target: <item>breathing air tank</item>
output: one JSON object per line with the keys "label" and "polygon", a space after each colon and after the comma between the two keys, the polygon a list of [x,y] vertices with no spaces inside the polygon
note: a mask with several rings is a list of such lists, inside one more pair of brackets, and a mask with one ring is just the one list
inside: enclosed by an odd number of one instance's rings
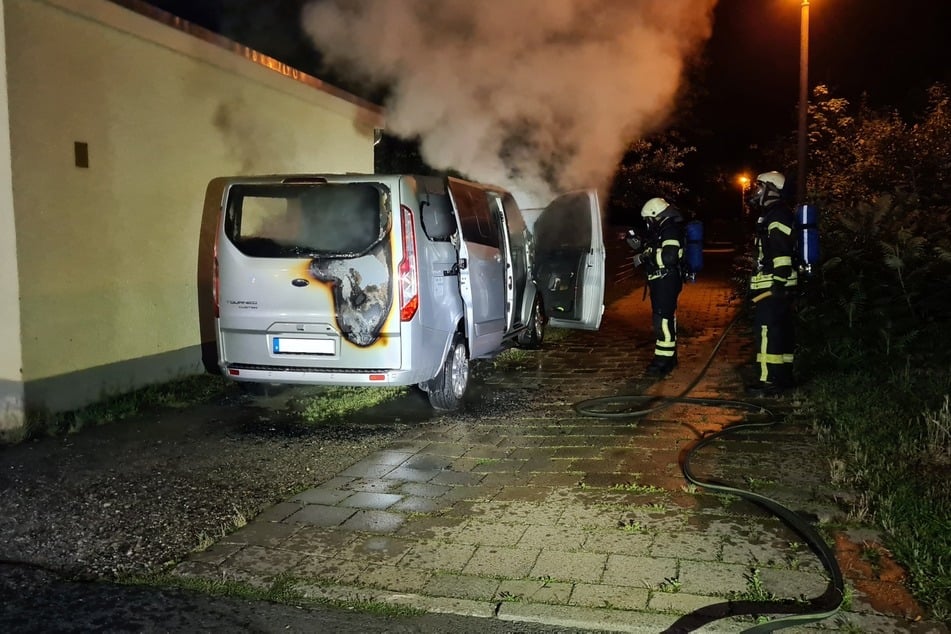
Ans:
{"label": "breathing air tank", "polygon": [[691,281],[695,281],[696,274],[702,270],[703,266],[703,223],[698,220],[694,220],[687,223],[685,227],[685,259],[687,276]]}
{"label": "breathing air tank", "polygon": [[818,264],[819,254],[818,210],[816,206],[805,204],[796,208],[796,227],[798,247],[797,251],[800,267],[804,273],[811,274],[813,267]]}

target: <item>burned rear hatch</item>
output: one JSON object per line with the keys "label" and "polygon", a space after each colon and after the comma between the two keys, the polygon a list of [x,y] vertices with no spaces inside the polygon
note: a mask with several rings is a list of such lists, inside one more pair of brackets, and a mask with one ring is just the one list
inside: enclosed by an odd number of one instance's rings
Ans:
{"label": "burned rear hatch", "polygon": [[225,235],[240,253],[256,261],[250,267],[261,279],[245,281],[268,285],[256,293],[263,313],[273,318],[269,331],[277,324],[332,322],[335,329],[345,340],[358,347],[370,347],[380,339],[393,307],[391,224],[391,191],[379,183],[330,183],[323,181],[234,184],[229,193],[224,226]]}

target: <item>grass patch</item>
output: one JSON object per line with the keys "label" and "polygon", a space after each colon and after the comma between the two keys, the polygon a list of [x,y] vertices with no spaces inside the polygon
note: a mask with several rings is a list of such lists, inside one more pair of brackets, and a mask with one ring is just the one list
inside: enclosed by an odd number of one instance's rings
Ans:
{"label": "grass patch", "polygon": [[678,576],[672,577],[667,577],[657,586],[657,590],[664,593],[679,593],[682,587],[682,583]]}
{"label": "grass patch", "polygon": [[233,515],[219,527],[215,534],[201,533],[196,546],[192,552],[200,552],[208,549],[220,539],[225,536],[247,525],[248,521],[248,516],[235,505],[233,505]]}
{"label": "grass patch", "polygon": [[730,598],[734,600],[757,602],[776,601],[776,595],[766,589],[761,578],[759,569],[755,568],[750,568],[744,575],[746,582],[746,590],[743,592],[730,592]]}
{"label": "grass patch", "polygon": [[427,613],[421,609],[403,605],[397,605],[388,603],[363,600],[331,600],[327,599],[317,601],[320,605],[345,610],[353,610],[381,617],[391,618],[396,617],[406,617],[419,616]]}
{"label": "grass patch", "polygon": [[520,348],[508,348],[496,356],[492,361],[493,368],[497,370],[510,370],[523,368],[532,361],[533,356],[531,352]]}
{"label": "grass patch", "polygon": [[364,599],[340,600],[307,597],[298,587],[298,580],[286,575],[280,575],[268,587],[259,587],[246,583],[234,581],[211,580],[191,577],[180,577],[162,573],[152,575],[132,577],[119,581],[126,585],[147,586],[168,589],[180,589],[211,596],[235,598],[254,601],[264,601],[300,607],[326,607],[344,610],[357,611],[382,617],[405,617],[426,614],[423,610],[406,606],[370,601]]}
{"label": "grass patch", "polygon": [[211,596],[235,598],[258,601],[267,601],[285,604],[304,605],[307,601],[302,592],[294,589],[292,580],[287,577],[278,577],[270,586],[262,587],[238,581],[213,580],[194,577],[182,577],[165,573],[158,573],[144,576],[132,576],[118,581],[125,585],[145,586],[168,589],[180,589]]}
{"label": "grass patch", "polygon": [[647,531],[646,527],[639,521],[629,518],[619,522],[619,528],[626,533],[633,533],[631,534],[643,533]]}
{"label": "grass patch", "polygon": [[546,328],[545,332],[544,341],[552,343],[567,341],[572,336],[573,330],[565,328]]}
{"label": "grass patch", "polygon": [[226,393],[231,387],[231,383],[220,376],[208,374],[201,374],[150,386],[106,398],[82,408],[65,412],[54,413],[43,411],[34,411],[27,414],[27,437],[76,433],[84,427],[123,420],[138,415],[147,410],[159,407],[184,408],[213,399]]}
{"label": "grass patch", "polygon": [[755,492],[765,487],[776,483],[776,481],[771,479],[760,479],[748,475],[744,477],[748,490],[752,492]]}
{"label": "grass patch", "polygon": [[520,602],[524,600],[521,595],[517,595],[507,591],[502,591],[497,594],[497,599],[504,602],[515,603]]}
{"label": "grass patch", "polygon": [[850,510],[852,518],[872,521],[886,531],[888,547],[909,571],[911,589],[918,600],[940,621],[951,616],[951,491],[947,484],[951,477],[951,415],[948,408],[948,388],[951,383],[951,373],[944,371],[911,370],[907,367],[889,373],[869,371],[869,367],[882,367],[880,359],[878,366],[867,363],[861,371],[831,373],[815,379],[809,392],[809,402],[820,437],[829,445],[833,455],[830,461],[832,477],[860,492]]}
{"label": "grass patch", "polygon": [[299,399],[294,403],[294,407],[298,412],[301,418],[307,422],[317,424],[338,420],[356,412],[368,409],[403,396],[408,390],[404,387],[332,387],[316,395]]}
{"label": "grass patch", "polygon": [[638,494],[645,494],[662,493],[665,491],[663,488],[652,485],[645,485],[634,482],[630,482],[628,483],[623,483],[615,484],[610,487],[610,490],[615,491],[619,491]]}

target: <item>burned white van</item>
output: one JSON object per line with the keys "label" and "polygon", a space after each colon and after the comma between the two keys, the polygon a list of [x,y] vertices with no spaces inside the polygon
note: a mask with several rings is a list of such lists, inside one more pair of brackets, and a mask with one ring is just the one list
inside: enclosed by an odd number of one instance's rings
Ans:
{"label": "burned white van", "polygon": [[604,254],[597,194],[583,190],[558,197],[528,226],[512,194],[502,189],[453,178],[398,175],[346,175],[240,177],[225,179],[215,245],[215,324],[219,367],[224,375],[235,381],[269,384],[378,385],[414,385],[427,392],[434,408],[448,410],[461,406],[469,380],[469,359],[493,357],[508,346],[539,347],[546,325],[597,330],[603,311]]}

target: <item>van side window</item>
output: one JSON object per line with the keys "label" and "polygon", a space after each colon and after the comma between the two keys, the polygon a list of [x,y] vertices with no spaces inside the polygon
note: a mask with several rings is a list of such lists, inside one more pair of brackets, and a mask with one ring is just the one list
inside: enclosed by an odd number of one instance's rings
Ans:
{"label": "van side window", "polygon": [[365,253],[388,234],[390,225],[389,192],[370,184],[324,184],[307,184],[244,185],[233,188],[228,197],[228,211],[225,221],[225,232],[233,244],[245,255],[257,257],[353,257]]}
{"label": "van side window", "polygon": [[428,193],[420,201],[420,212],[423,229],[430,240],[437,241],[448,241],[456,231],[455,217],[448,196]]}

